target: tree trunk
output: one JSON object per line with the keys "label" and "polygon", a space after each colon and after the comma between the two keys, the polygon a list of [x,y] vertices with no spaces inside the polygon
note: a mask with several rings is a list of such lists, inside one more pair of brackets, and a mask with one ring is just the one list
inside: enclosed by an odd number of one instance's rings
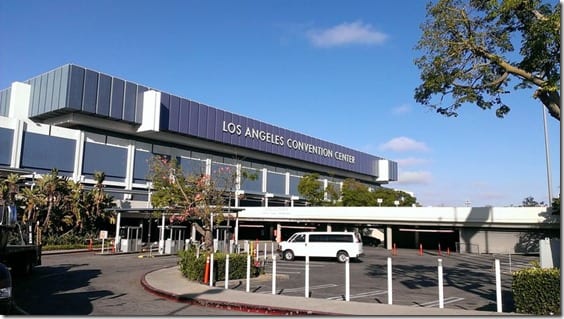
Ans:
{"label": "tree trunk", "polygon": [[195,223],[194,224],[196,231],[202,235],[204,239],[204,245],[206,250],[212,251],[213,247],[212,231],[202,228],[199,224]]}
{"label": "tree trunk", "polygon": [[205,245],[206,249],[213,252],[213,244],[212,233],[210,230],[206,230],[205,235]]}

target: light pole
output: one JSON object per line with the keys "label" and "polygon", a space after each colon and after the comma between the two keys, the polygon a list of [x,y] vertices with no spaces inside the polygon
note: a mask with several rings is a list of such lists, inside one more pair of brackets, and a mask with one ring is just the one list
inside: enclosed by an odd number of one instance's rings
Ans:
{"label": "light pole", "polygon": [[550,169],[549,143],[548,138],[547,124],[546,115],[546,108],[545,106],[541,104],[543,111],[544,136],[545,138],[545,148],[546,158],[547,172],[548,194],[548,202],[549,200],[548,206],[551,207],[552,205],[552,185]]}

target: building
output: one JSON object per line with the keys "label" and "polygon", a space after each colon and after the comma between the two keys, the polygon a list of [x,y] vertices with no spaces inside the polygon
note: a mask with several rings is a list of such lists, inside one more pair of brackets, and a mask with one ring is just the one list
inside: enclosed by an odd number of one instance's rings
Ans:
{"label": "building", "polygon": [[[237,214],[234,230],[242,233],[234,239],[280,240],[299,230],[339,230],[373,226],[383,231],[386,248],[392,249],[392,242],[400,247],[416,248],[421,245],[459,251],[496,253],[505,252],[529,253],[538,251],[538,239],[558,237],[560,219],[546,208],[410,207],[309,207],[296,188],[304,174],[319,173],[322,184],[340,187],[346,178],[353,178],[374,188],[397,180],[398,168],[395,162],[219,109],[79,66],[69,64],[21,82],[14,82],[10,87],[0,91],[0,171],[35,172],[31,175],[46,173],[56,167],[60,174],[89,185],[95,185],[93,177],[96,170],[106,173],[106,191],[115,197],[124,219],[116,227],[116,246],[137,249],[140,243],[154,242],[151,234],[158,234],[160,252],[173,251],[165,242],[165,238],[179,242],[195,232],[187,229],[170,227],[168,236],[164,232],[165,220],[152,220],[150,212],[154,211],[149,204],[151,186],[147,176],[149,169],[148,160],[155,154],[176,157],[185,173],[215,176],[218,172],[228,170],[235,173],[238,179],[226,206]],[[216,239],[227,240],[226,233],[219,233],[223,226],[215,235]],[[252,173],[257,179],[244,179]]]}
{"label": "building", "polygon": [[148,161],[154,153],[177,158],[185,173],[214,175],[221,170],[232,170],[239,177],[252,174],[258,178],[253,180],[241,178],[233,191],[233,206],[303,206],[307,204],[297,191],[299,180],[305,174],[318,173],[324,186],[332,184],[339,189],[344,179],[353,178],[374,188],[397,180],[397,163],[392,161],[216,108],[162,91],[72,64],[68,64],[24,81],[16,82],[0,92],[0,144],[3,150],[0,154],[0,167],[23,169],[43,174],[56,167],[60,174],[89,185],[94,185],[93,175],[97,170],[106,173],[106,190],[125,208],[149,208],[150,182],[147,178],[149,167]]}

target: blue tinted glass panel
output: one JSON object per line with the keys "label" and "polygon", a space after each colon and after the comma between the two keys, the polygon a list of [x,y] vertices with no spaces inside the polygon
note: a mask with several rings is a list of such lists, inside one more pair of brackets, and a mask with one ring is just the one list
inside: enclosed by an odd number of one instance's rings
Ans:
{"label": "blue tinted glass panel", "polygon": [[298,184],[300,183],[301,179],[300,177],[290,175],[290,190],[289,188],[290,194],[288,195],[294,196],[298,196],[300,195],[298,191]]}
{"label": "blue tinted glass panel", "polygon": [[242,168],[241,171],[242,176],[241,177],[241,189],[247,192],[258,193],[262,193],[262,171],[248,168]]}
{"label": "blue tinted glass panel", "polygon": [[84,149],[83,174],[91,179],[96,171],[104,172],[108,181],[117,181],[124,182],[126,174],[127,152],[126,148],[86,142]]}
{"label": "blue tinted glass panel", "polygon": [[275,194],[284,195],[285,193],[285,181],[286,175],[274,173],[272,172],[267,172],[267,192]]}
{"label": "blue tinted glass panel", "polygon": [[74,164],[75,148],[76,144],[75,140],[32,133],[24,132],[24,136],[22,149],[21,168],[42,169],[49,171],[54,168],[58,169],[62,173],[72,173],[74,168]]}
{"label": "blue tinted glass panel", "polygon": [[222,189],[231,190],[235,189],[236,167],[231,165],[228,165],[220,163],[212,163],[211,170],[211,177],[217,188]]}
{"label": "blue tinted glass panel", "polygon": [[149,152],[136,150],[135,153],[134,169],[133,176],[133,183],[146,183],[148,180],[147,176],[149,172],[149,161],[153,155]]}
{"label": "blue tinted glass panel", "polygon": [[0,128],[0,150],[2,150],[0,153],[0,165],[4,165],[9,166],[11,161],[11,155],[13,136],[13,130],[8,129],[4,128]]}
{"label": "blue tinted glass panel", "polygon": [[205,162],[200,160],[191,159],[185,158],[181,158],[180,161],[180,165],[185,176],[186,175],[187,176],[200,175],[205,173]]}

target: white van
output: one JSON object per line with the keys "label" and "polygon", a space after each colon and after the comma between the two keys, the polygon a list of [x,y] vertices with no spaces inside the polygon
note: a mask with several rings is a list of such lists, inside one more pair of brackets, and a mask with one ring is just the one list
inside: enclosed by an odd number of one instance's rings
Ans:
{"label": "white van", "polygon": [[311,257],[336,257],[339,262],[345,262],[349,257],[356,259],[364,254],[361,236],[358,232],[299,232],[294,234],[287,240],[279,243],[278,250],[282,258],[286,260],[292,260],[296,257],[304,257],[307,255]]}

